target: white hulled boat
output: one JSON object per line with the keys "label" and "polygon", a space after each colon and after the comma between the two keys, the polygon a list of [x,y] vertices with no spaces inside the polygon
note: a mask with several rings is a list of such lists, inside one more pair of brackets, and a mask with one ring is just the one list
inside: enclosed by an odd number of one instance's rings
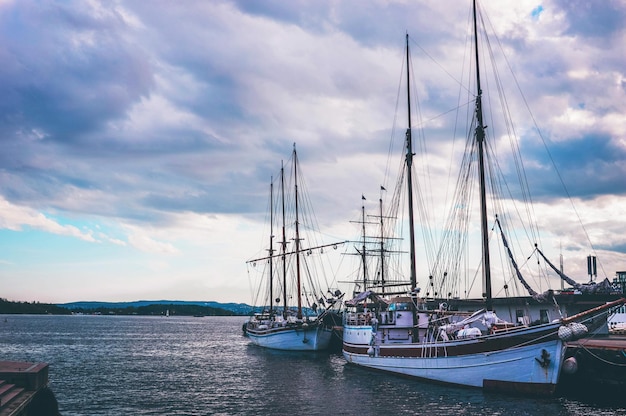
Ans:
{"label": "white hulled boat", "polygon": [[[406,279],[407,289],[393,294],[383,288],[364,287],[362,292],[346,303],[343,333],[343,355],[348,362],[356,365],[442,383],[504,391],[549,395],[555,391],[563,361],[565,341],[583,336],[601,321],[596,317],[605,316],[609,310],[625,303],[624,299],[569,317],[532,325],[520,322],[508,323],[496,316],[492,303],[486,196],[487,192],[485,160],[486,143],[479,64],[476,6],[474,1],[473,17],[476,75],[475,109],[470,137],[478,168],[481,240],[483,289],[485,302],[482,309],[465,313],[448,311],[443,308],[428,311],[417,287],[413,203],[412,167],[414,154],[411,132],[409,49],[408,33],[406,40],[408,123],[405,146],[405,183],[408,194],[406,199],[409,218],[410,268],[410,279]],[[363,285],[368,286],[364,276]]]}
{"label": "white hulled boat", "polygon": [[[313,263],[321,260],[324,249],[336,249],[339,243],[310,245],[316,239],[309,233],[306,239],[301,234],[301,224],[308,231],[315,229],[311,219],[301,215],[305,205],[310,211],[309,201],[302,197],[303,185],[295,145],[292,154],[292,166],[288,179],[282,167],[279,180],[280,191],[276,197],[273,192],[274,184],[272,180],[270,195],[270,231],[268,256],[253,259],[246,262],[254,268],[261,268],[262,279],[259,283],[259,289],[255,303],[263,305],[262,311],[253,315],[243,326],[244,332],[254,344],[271,349],[299,351],[315,351],[327,349],[333,336],[334,314],[337,310],[343,296],[338,290],[331,291],[322,276],[324,268]],[[274,248],[274,231],[277,227],[281,229],[279,248]],[[293,241],[294,247],[288,248],[288,241]],[[326,283],[326,290],[320,289]]]}

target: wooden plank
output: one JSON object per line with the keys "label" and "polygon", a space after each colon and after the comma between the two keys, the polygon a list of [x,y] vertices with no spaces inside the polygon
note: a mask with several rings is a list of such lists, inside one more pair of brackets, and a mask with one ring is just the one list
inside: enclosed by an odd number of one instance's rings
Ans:
{"label": "wooden plank", "polygon": [[5,383],[3,379],[2,381],[4,382],[1,384],[0,385],[0,403],[2,400],[1,396],[5,393],[12,389],[12,388],[16,386],[13,384]]}
{"label": "wooden plank", "polygon": [[1,396],[0,397],[0,405],[3,406],[8,403],[24,391],[24,389],[20,387],[14,387],[8,392]]}

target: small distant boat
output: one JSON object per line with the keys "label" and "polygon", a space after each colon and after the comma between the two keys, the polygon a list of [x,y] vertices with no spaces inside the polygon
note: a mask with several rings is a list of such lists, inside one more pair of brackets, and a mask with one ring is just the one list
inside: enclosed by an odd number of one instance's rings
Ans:
{"label": "small distant boat", "polygon": [[[260,263],[265,266],[264,278],[261,283],[257,298],[264,306],[262,311],[253,314],[243,326],[243,333],[255,344],[266,348],[295,351],[316,351],[328,349],[333,333],[333,322],[331,313],[339,308],[343,296],[339,291],[321,290],[319,276],[314,273],[321,273],[321,268],[313,267],[312,262],[326,248],[337,248],[338,243],[311,246],[304,243],[312,240],[302,238],[300,227],[301,223],[308,224],[301,214],[302,205],[308,201],[302,197],[302,186],[298,163],[297,153],[294,145],[292,156],[293,167],[290,173],[294,192],[288,195],[285,183],[285,168],[281,168],[280,181],[281,193],[274,205],[273,181],[270,187],[270,234],[268,256],[247,261],[253,267]],[[282,239],[278,250],[274,250],[274,222],[280,219]],[[287,223],[293,224],[293,249],[288,249]],[[291,306],[287,302],[293,298],[295,305]],[[293,205],[288,212],[288,201]]]}
{"label": "small distant boat", "polygon": [[[601,324],[608,311],[626,303],[623,298],[569,317],[535,324],[508,323],[498,317],[493,306],[488,236],[484,148],[487,146],[483,121],[478,55],[476,51],[476,82],[475,111],[471,115],[473,123],[470,138],[478,163],[481,242],[481,264],[484,287],[484,301],[481,309],[466,312],[427,309],[417,287],[411,167],[414,155],[411,134],[410,87],[407,83],[409,121],[406,136],[404,178],[408,196],[404,199],[408,205],[410,244],[410,279],[406,279],[404,291],[394,292],[366,287],[352,299],[346,302],[343,332],[343,354],[348,363],[372,369],[394,373],[440,383],[502,391],[540,395],[550,395],[555,392],[563,364],[566,341],[584,337],[593,325]],[[410,76],[409,38],[407,33],[406,42],[407,81]],[[473,10],[474,41],[478,44],[475,0]],[[448,238],[456,243],[454,235]]]}

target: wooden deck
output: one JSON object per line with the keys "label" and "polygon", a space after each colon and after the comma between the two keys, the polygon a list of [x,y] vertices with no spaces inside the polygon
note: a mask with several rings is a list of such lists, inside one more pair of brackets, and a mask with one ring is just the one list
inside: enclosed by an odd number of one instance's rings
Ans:
{"label": "wooden deck", "polygon": [[585,338],[567,344],[568,348],[583,348],[610,351],[622,351],[626,350],[626,335],[611,335],[607,337],[597,338]]}
{"label": "wooden deck", "polygon": [[0,361],[0,416],[17,416],[25,414],[28,406],[38,391],[46,387],[48,383],[48,363],[42,363],[23,362],[9,361]]}

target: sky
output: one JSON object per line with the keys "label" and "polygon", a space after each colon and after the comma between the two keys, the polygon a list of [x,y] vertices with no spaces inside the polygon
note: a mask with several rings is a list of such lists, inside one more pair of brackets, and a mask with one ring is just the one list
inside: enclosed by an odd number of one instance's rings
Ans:
{"label": "sky", "polygon": [[[0,297],[11,300],[61,303],[82,300],[119,301],[162,299],[250,302],[252,295],[246,261],[261,251],[269,180],[296,146],[322,228],[329,237],[346,240],[356,233],[350,221],[358,217],[363,195],[373,204],[385,176],[407,32],[415,44],[421,111],[427,119],[441,112],[453,89],[437,90],[435,70],[455,78],[464,59],[470,1],[303,1],[96,1],[0,0]],[[529,109],[546,142],[522,141],[534,124],[518,125],[529,180],[547,238],[546,252],[564,255],[567,272],[582,283],[586,278],[586,255],[597,254],[600,276],[612,278],[626,263],[626,1],[593,2],[578,0],[480,1],[501,43],[527,103],[512,106],[517,113]],[[566,192],[559,181],[543,181],[550,158],[558,168]],[[433,159],[449,150],[450,143],[443,139],[430,142]],[[426,130],[445,131],[448,121],[435,119]]]}

